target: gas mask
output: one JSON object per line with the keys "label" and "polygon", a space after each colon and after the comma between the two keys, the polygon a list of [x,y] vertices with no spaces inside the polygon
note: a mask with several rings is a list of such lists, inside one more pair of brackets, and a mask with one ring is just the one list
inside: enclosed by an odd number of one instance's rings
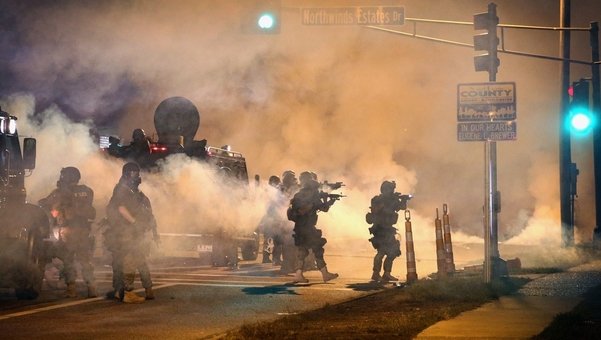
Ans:
{"label": "gas mask", "polygon": [[141,184],[142,180],[138,171],[132,171],[130,172],[129,172],[126,178],[126,182],[129,187],[133,190],[138,190],[139,185]]}

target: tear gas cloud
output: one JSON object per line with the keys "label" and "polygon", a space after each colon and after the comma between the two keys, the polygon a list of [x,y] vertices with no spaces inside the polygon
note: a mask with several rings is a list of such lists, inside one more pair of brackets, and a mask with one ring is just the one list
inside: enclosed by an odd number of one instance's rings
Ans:
{"label": "tear gas cloud", "polygon": [[[194,102],[202,116],[197,138],[206,138],[211,145],[229,144],[246,156],[250,173],[266,178],[289,169],[316,171],[322,180],[345,181],[344,198],[319,220],[332,248],[338,239],[369,239],[365,217],[371,196],[376,195],[383,179],[396,180],[397,191],[416,194],[410,204],[416,242],[431,243],[434,239],[433,221],[436,207],[449,204],[456,242],[482,236],[483,150],[481,143],[456,142],[456,84],[486,81],[486,75],[473,72],[473,50],[435,44],[353,26],[305,26],[300,23],[299,7],[324,7],[314,1],[282,1],[282,29],[279,35],[254,35],[241,32],[240,21],[247,8],[236,2],[188,1],[111,1],[94,4],[64,2],[31,8],[18,23],[21,34],[9,71],[31,95],[5,96],[13,115],[37,117],[19,131],[38,138],[38,168],[27,181],[30,200],[35,200],[51,190],[63,165],[80,166],[84,182],[94,188],[101,211],[119,177],[121,162],[100,156],[88,135],[88,123],[111,123],[126,140],[134,127],[154,131],[152,114],[160,101],[171,96],[183,96]],[[519,131],[517,141],[498,143],[499,187],[504,196],[499,228],[500,239],[518,243],[549,242],[554,248],[560,241],[558,192],[557,119],[559,80],[557,63],[502,55],[499,80],[517,82]],[[197,220],[219,221],[232,227],[253,229],[264,211],[269,194],[263,189],[238,194],[222,189],[213,171],[186,159],[168,159],[164,175],[145,175],[142,188],[153,202],[162,231],[171,231]],[[414,1],[385,3],[404,6],[408,17],[471,21],[473,14],[486,10],[487,1],[464,1],[460,9],[453,1]],[[526,9],[509,1],[497,1],[501,22],[556,26],[558,6],[539,0]],[[508,33],[508,44],[537,53],[557,54],[557,37],[537,33]],[[471,41],[473,28],[424,27],[424,33],[449,39]],[[593,229],[590,220],[578,220],[578,237],[587,242]],[[332,1],[328,6],[366,5],[374,2]],[[54,99],[55,106],[35,107],[35,100]],[[582,210],[587,210],[586,197],[580,197]],[[573,16],[586,10],[574,8]],[[540,235],[550,235],[551,240],[542,240]],[[590,159],[583,159],[583,166],[590,165]]]}

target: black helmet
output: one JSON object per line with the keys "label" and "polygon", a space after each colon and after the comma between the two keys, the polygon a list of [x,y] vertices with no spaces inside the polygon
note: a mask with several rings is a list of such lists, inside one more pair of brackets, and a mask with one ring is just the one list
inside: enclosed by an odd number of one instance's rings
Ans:
{"label": "black helmet", "polygon": [[295,176],[295,172],[291,170],[287,170],[285,171],[284,171],[282,175],[282,179],[289,178],[294,178]]}
{"label": "black helmet", "polygon": [[138,164],[133,162],[129,162],[125,164],[122,169],[122,175],[127,175],[131,172],[140,172],[140,168]]}
{"label": "black helmet", "polygon": [[301,173],[299,177],[299,181],[301,185],[301,186],[305,186],[310,180],[314,180],[313,172],[305,171]]}
{"label": "black helmet", "polygon": [[61,169],[59,181],[64,184],[77,184],[81,177],[80,170],[75,167],[70,166]]}
{"label": "black helmet", "polygon": [[135,141],[145,140],[146,139],[146,135],[144,130],[140,128],[138,128],[134,130],[133,129],[132,138]]}
{"label": "black helmet", "polygon": [[396,187],[396,185],[395,181],[384,181],[381,185],[380,190],[382,194],[387,193],[393,193]]}
{"label": "black helmet", "polygon": [[274,187],[277,187],[281,182],[279,177],[274,175],[269,177],[268,184]]}

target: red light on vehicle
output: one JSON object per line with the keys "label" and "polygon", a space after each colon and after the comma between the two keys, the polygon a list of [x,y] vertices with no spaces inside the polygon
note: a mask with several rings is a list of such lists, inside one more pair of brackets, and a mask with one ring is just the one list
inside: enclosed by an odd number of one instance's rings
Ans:
{"label": "red light on vehicle", "polygon": [[167,152],[167,147],[162,145],[152,145],[150,149],[151,151],[151,153],[160,153]]}

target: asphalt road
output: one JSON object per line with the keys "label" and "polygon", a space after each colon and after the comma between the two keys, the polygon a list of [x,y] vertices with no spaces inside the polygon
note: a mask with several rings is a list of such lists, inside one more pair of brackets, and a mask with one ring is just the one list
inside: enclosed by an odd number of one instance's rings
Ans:
{"label": "asphalt road", "polygon": [[[379,287],[368,283],[371,273],[373,250],[361,244],[357,245],[346,243],[345,251],[330,248],[326,252],[326,259],[330,271],[340,273],[340,278],[324,284],[318,271],[311,271],[305,274],[310,281],[307,285],[291,285],[292,276],[281,276],[273,265],[244,260],[237,270],[211,267],[197,259],[187,258],[170,258],[158,260],[151,263],[156,299],[139,305],[130,305],[103,298],[104,294],[111,290],[111,267],[99,263],[95,270],[100,297],[91,299],[82,298],[64,299],[64,283],[58,279],[57,272],[50,266],[46,272],[47,276],[41,296],[34,301],[17,301],[11,291],[0,290],[0,339],[125,338],[129,339],[166,338],[191,339],[210,337],[246,323],[274,319],[280,316],[318,308],[322,306],[356,298],[374,291],[392,287]],[[455,261],[457,268],[481,262],[481,246],[457,244],[455,248]],[[434,248],[423,246],[416,250],[418,277],[422,278],[437,270]],[[405,253],[395,261],[393,274],[404,282],[406,274]],[[78,292],[83,296],[86,290],[83,282],[78,281]],[[143,291],[137,279],[138,292]]]}
{"label": "asphalt road", "polygon": [[[84,298],[68,299],[62,298],[64,283],[52,280],[45,281],[42,295],[34,301],[17,301],[8,290],[0,291],[0,332],[2,339],[127,338],[170,338],[187,339],[209,337],[245,323],[273,319],[280,316],[321,307],[327,303],[334,303],[358,297],[371,291],[362,276],[343,277],[324,284],[318,271],[307,272],[310,283],[302,286],[291,284],[292,277],[278,275],[277,269],[270,265],[253,262],[242,262],[239,269],[235,270],[199,265],[193,260],[178,260],[160,261],[151,266],[155,289],[156,299],[137,305],[125,304],[101,297],[89,299]],[[100,295],[110,291],[111,272],[109,267],[99,265],[95,271]],[[346,262],[365,262],[369,272],[370,257],[351,258],[339,257],[331,260],[332,264]],[[87,290],[83,282],[77,281],[78,293],[83,296]]]}

